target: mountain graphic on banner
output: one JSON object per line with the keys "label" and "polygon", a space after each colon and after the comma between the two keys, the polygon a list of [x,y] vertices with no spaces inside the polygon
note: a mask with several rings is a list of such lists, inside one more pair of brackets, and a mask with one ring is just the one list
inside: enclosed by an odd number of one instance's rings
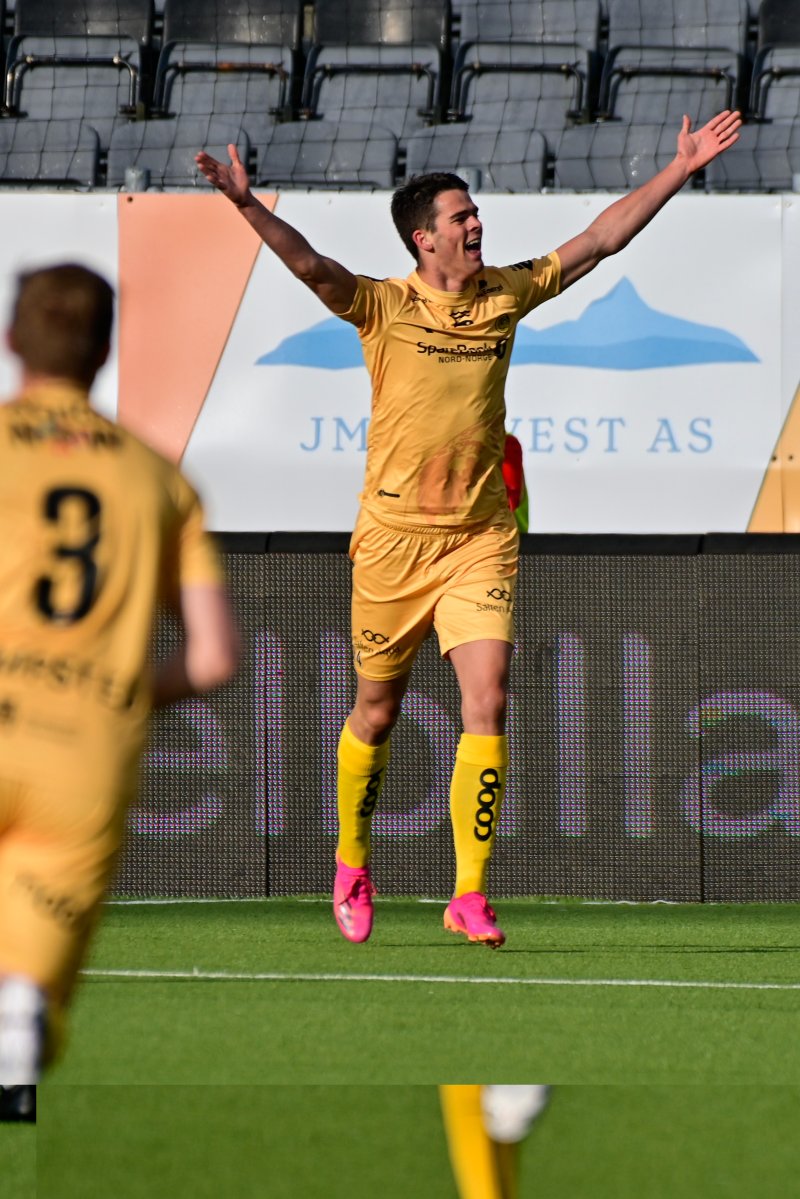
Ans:
{"label": "mountain graphic on banner", "polygon": [[[560,323],[539,331],[520,324],[517,330],[511,365],[541,364],[614,370],[636,370],[727,362],[756,362],[760,360],[741,339],[725,330],[661,313],[645,304],[628,278],[623,278],[603,297],[591,303],[578,319]],[[283,340],[276,348],[257,359],[257,365],[293,365],[335,370],[363,366],[360,344],[354,327],[334,316]]]}

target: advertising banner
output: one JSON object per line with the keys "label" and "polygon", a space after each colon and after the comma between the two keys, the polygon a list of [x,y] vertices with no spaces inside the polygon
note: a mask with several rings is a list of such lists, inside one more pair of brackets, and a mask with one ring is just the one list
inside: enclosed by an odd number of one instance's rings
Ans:
{"label": "advertising banner", "polygon": [[[794,632],[800,599],[800,553],[694,553],[689,538],[663,538],[660,545],[626,553],[590,537],[583,551],[523,553],[509,701],[510,771],[490,878],[492,895],[575,895],[613,900],[730,901],[800,900],[800,678]],[[345,553],[284,551],[227,555],[246,647],[243,667],[227,688],[158,715],[144,765],[140,793],[115,889],[129,895],[251,896],[329,892],[332,883],[337,826],[335,786],[337,741],[355,693],[349,630],[349,564]],[[454,673],[430,637],[423,645],[392,741],[392,760],[372,828],[374,878],[381,893],[450,896],[455,872],[447,795],[461,723]],[[172,647],[170,628],[161,628],[160,653]]]}
{"label": "advertising banner", "polygon": [[[800,378],[797,326],[800,313],[800,201],[795,195],[719,196],[688,193],[676,196],[629,247],[523,320],[517,332],[507,387],[508,427],[522,442],[534,532],[632,533],[800,529],[800,488],[795,479],[800,452],[800,410],[793,407]],[[369,382],[354,329],[331,314],[261,243],[228,202],[216,194],[146,194],[1,196],[0,214],[15,235],[4,242],[0,303],[7,300],[11,277],[18,268],[71,257],[98,267],[120,288],[118,349],[97,383],[101,404],[184,467],[204,494],[213,528],[226,531],[347,530],[353,525],[363,473],[370,402]],[[285,192],[261,198],[323,251],[357,273],[406,276],[414,266],[391,224],[388,193]],[[545,254],[584,229],[615,197],[606,194],[478,195],[486,261],[502,265]],[[6,393],[15,385],[10,359],[1,357],[0,380]]]}

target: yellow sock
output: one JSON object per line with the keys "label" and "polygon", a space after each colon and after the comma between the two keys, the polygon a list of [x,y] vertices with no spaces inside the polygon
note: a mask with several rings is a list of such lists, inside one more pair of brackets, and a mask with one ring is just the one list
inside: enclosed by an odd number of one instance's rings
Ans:
{"label": "yellow sock", "polygon": [[338,749],[337,797],[338,803],[339,829],[337,852],[342,861],[351,867],[362,867],[368,863],[370,855],[370,831],[372,818],[382,786],[390,754],[389,740],[378,746],[372,747],[359,740],[345,723],[340,737]]}
{"label": "yellow sock", "polygon": [[481,1107],[481,1087],[477,1085],[441,1085],[439,1090],[450,1159],[460,1199],[509,1199],[516,1192],[503,1190],[503,1179],[499,1167],[497,1153],[499,1147],[488,1135],[485,1129]]}
{"label": "yellow sock", "polygon": [[456,876],[455,897],[473,891],[485,893],[488,867],[492,852],[504,792],[508,761],[507,736],[464,734],[460,737],[450,791],[450,810],[456,857]]}

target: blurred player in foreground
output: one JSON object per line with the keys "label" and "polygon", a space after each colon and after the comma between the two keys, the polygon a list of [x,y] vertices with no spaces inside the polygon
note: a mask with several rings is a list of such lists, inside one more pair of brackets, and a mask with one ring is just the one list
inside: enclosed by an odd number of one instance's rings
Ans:
{"label": "blurred player in foreground", "polygon": [[451,782],[450,805],[456,856],[455,894],[444,913],[445,928],[495,948],[506,939],[486,898],[487,875],[504,791],[508,757],[505,727],[519,542],[501,471],[505,434],[504,388],[517,323],[536,306],[562,292],[637,235],[692,175],[738,139],[739,114],[724,111],[695,133],[685,117],[673,161],[655,177],[609,206],[586,230],[545,257],[500,268],[483,265],[482,226],[465,182],[453,173],[414,177],[393,194],[391,216],[417,267],[407,279],[375,279],[359,275],[314,250],[300,233],[261,204],[251,193],[246,169],[232,145],[230,167],[202,152],[195,157],[202,173],[232,202],[272,252],[336,314],[357,328],[373,386],[364,489],[350,551],[353,562],[352,636],[358,693],[339,740],[337,873],[334,885],[334,915],[345,938],[363,943],[372,930],[374,886],[369,872],[371,823],[389,762],[390,734],[398,718],[415,656],[432,625],[459,681],[463,729]]}
{"label": "blurred player in foreground", "polygon": [[449,1154],[460,1199],[518,1199],[519,1145],[528,1133],[533,1122],[544,1109],[548,1101],[549,1087],[541,1085],[442,1085],[439,1090]]}
{"label": "blurred player in foreground", "polygon": [[[20,276],[7,343],[23,367],[20,395],[0,407],[0,924],[0,1084],[34,1084],[58,1046],[60,1027],[122,838],[127,807],[135,795],[138,763],[150,709],[225,682],[236,668],[237,643],[218,559],[204,528],[199,499],[177,468],[90,407],[89,390],[109,351],[114,301],[108,282],[80,265],[62,264]],[[165,602],[183,619],[185,646],[151,673],[146,658],[158,603]]]}

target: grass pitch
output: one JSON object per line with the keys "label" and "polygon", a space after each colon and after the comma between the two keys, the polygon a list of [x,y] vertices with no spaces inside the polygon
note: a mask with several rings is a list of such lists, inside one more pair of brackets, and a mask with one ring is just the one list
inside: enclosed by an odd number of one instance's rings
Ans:
{"label": "grass pitch", "polygon": [[37,1194],[36,1179],[36,1155],[37,1133],[35,1124],[0,1122],[0,1193],[10,1199],[36,1199]]}
{"label": "grass pitch", "polygon": [[373,938],[362,947],[346,943],[336,930],[328,902],[290,899],[238,903],[118,904],[108,909],[72,1014],[71,1039],[62,1063],[51,1074],[52,1084],[411,1084],[484,1081],[625,1084],[794,1083],[800,1076],[800,905],[595,905],[579,901],[504,900],[496,905],[509,942],[496,953],[442,931],[442,905],[406,900],[379,900]]}
{"label": "grass pitch", "polygon": [[[384,1199],[456,1199],[434,1086],[403,1087],[60,1087],[44,1088],[40,1110],[39,1199],[145,1199],[164,1194],[180,1199],[348,1199],[355,1195],[379,1195]],[[800,1088],[708,1085],[682,1087],[556,1086],[549,1106],[521,1147],[521,1199],[736,1199],[794,1194],[800,1159],[796,1131],[800,1107]]]}

